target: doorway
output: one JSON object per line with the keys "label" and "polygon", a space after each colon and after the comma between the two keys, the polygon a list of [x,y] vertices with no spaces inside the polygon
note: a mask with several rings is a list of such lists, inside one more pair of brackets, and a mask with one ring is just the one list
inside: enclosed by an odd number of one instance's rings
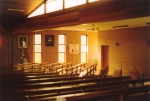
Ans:
{"label": "doorway", "polygon": [[101,67],[102,69],[106,67],[107,66],[109,66],[109,46],[107,45],[102,45],[101,48]]}

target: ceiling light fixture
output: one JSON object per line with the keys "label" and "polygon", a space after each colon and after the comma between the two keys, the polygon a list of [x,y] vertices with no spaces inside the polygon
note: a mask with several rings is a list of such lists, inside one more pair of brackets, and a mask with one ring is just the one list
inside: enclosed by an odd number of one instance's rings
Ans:
{"label": "ceiling light fixture", "polygon": [[20,9],[18,9],[8,8],[8,11],[15,11],[24,12],[26,10]]}
{"label": "ceiling light fixture", "polygon": [[95,28],[94,25],[94,24],[92,24],[92,28],[90,29],[86,29],[88,30],[95,31],[99,31],[99,28]]}

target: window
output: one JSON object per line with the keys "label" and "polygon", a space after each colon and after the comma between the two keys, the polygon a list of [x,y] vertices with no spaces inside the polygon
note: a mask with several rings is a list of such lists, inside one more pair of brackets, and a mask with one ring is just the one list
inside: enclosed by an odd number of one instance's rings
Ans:
{"label": "window", "polygon": [[65,54],[66,50],[65,39],[65,35],[58,35],[58,62],[65,62]]}
{"label": "window", "polygon": [[81,62],[85,63],[86,61],[87,63],[87,35],[81,35]]}
{"label": "window", "polygon": [[[80,5],[85,4],[88,2],[88,3],[96,1],[99,1],[97,0],[46,0],[46,1],[45,5],[44,3],[40,6],[28,16],[28,18],[44,14],[45,12],[45,7],[46,9],[46,13],[48,13],[64,9],[65,8],[68,8]],[[63,7],[64,4],[64,8]]]}
{"label": "window", "polygon": [[65,8],[68,8],[76,6],[83,4],[87,3],[86,2],[86,0],[64,0],[65,2],[64,1]]}
{"label": "window", "polygon": [[37,8],[34,12],[29,15],[28,18],[40,15],[44,14],[44,4],[41,5],[41,6]]}
{"label": "window", "polygon": [[34,62],[37,63],[41,63],[41,34],[35,34],[34,39]]}
{"label": "window", "polygon": [[94,2],[99,0],[88,0],[88,2]]}
{"label": "window", "polygon": [[64,9],[63,8],[63,0],[48,0],[46,3],[46,13],[52,12],[56,11]]}

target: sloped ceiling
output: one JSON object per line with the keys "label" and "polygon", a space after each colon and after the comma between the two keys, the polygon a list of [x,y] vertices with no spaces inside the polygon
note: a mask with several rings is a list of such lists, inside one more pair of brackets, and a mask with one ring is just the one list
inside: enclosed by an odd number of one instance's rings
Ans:
{"label": "sloped ceiling", "polygon": [[[45,1],[43,0],[0,0],[0,27],[2,27],[7,30],[12,31],[22,23],[26,21],[26,19],[27,15],[28,15],[42,3]],[[145,16],[145,17],[130,19],[121,20],[117,21],[105,22],[101,22],[85,23],[78,25],[69,26],[65,26],[57,28],[49,29],[44,29],[47,30],[74,30],[85,31],[88,29],[93,29],[99,28],[99,30],[105,30],[114,29],[114,26],[120,26],[116,28],[126,28],[126,24],[129,27],[134,27],[145,26],[150,25],[146,23],[150,23],[150,16]],[[93,31],[93,30],[87,30],[89,31]],[[133,3],[132,1],[131,5]],[[112,0],[108,0],[110,1]],[[125,27],[122,27],[123,26]]]}
{"label": "sloped ceiling", "polygon": [[29,14],[45,0],[0,0],[0,26],[7,30],[11,31],[17,27],[20,23],[24,22],[28,14]]}

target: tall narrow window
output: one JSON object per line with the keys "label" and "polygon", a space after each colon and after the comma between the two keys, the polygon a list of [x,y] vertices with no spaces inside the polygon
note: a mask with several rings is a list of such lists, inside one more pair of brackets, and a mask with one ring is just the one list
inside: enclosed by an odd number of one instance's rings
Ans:
{"label": "tall narrow window", "polygon": [[65,35],[58,35],[58,62],[65,62],[65,54],[66,50],[65,39]]}
{"label": "tall narrow window", "polygon": [[86,2],[86,0],[65,0],[65,4],[64,4],[66,9],[67,8],[68,8],[76,6],[83,4],[87,3]]}
{"label": "tall narrow window", "polygon": [[87,62],[87,35],[81,35],[81,62],[85,62],[83,63]]}
{"label": "tall narrow window", "polygon": [[52,12],[56,11],[64,9],[63,8],[63,0],[48,0],[46,3],[46,13]]}
{"label": "tall narrow window", "polygon": [[34,39],[34,62],[36,63],[40,63],[41,61],[41,34],[35,34]]}

